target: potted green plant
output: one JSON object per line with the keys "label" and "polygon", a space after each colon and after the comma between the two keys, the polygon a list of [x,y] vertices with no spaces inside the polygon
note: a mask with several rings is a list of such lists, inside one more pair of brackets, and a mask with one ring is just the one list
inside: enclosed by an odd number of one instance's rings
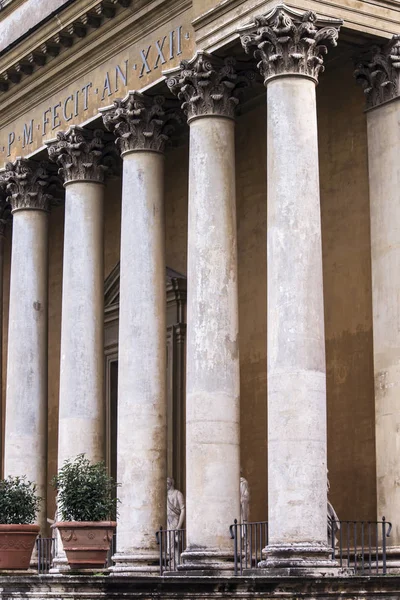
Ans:
{"label": "potted green plant", "polygon": [[58,510],[62,520],[53,524],[59,531],[69,564],[72,569],[93,568],[103,568],[116,526],[117,503],[116,490],[118,484],[108,475],[104,462],[92,463],[82,454],[71,460],[67,460],[52,481],[57,493]]}
{"label": "potted green plant", "polygon": [[39,526],[34,524],[41,500],[36,491],[36,485],[23,477],[10,477],[0,480],[0,569],[28,569],[36,539],[39,533]]}

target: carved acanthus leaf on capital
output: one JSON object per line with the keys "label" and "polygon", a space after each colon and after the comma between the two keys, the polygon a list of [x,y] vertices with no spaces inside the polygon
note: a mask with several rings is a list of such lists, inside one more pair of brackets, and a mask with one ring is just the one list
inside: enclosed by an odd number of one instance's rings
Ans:
{"label": "carved acanthus leaf on capital", "polygon": [[220,59],[205,52],[198,52],[190,61],[186,60],[182,61],[179,67],[165,73],[167,86],[182,102],[182,109],[187,116],[189,121],[196,117],[213,115],[234,118],[236,108],[239,102],[239,93],[255,79],[254,71],[243,72],[236,69],[236,61],[232,58]]}
{"label": "carved acanthus leaf on capital", "polygon": [[256,17],[253,23],[241,29],[241,42],[247,54],[252,53],[258,61],[257,66],[264,79],[265,86],[272,77],[287,75],[302,75],[318,81],[319,74],[324,71],[324,57],[328,51],[326,43],[336,47],[342,21],[335,19],[320,19],[312,10],[304,13],[289,8],[284,5],[278,5],[268,15]]}
{"label": "carved acanthus leaf on capital", "polygon": [[363,87],[366,100],[367,108],[378,106],[392,99],[400,96],[400,35],[394,35],[390,41],[384,46],[374,45],[364,61],[361,61],[355,71],[354,75],[358,83]]}
{"label": "carved acanthus leaf on capital", "polygon": [[11,210],[10,199],[7,193],[7,183],[0,174],[0,236],[4,236],[7,223],[11,220]]}
{"label": "carved acanthus leaf on capital", "polygon": [[173,109],[168,110],[165,105],[165,99],[161,96],[150,97],[135,91],[129,93],[123,100],[114,100],[114,106],[109,108],[101,109],[104,124],[107,130],[112,131],[117,138],[115,143],[122,153],[130,151],[146,151],[163,152],[174,130],[174,125],[182,120],[178,112]]}
{"label": "carved acanthus leaf on capital", "polygon": [[58,164],[59,168],[59,174],[63,179],[65,184],[75,180],[103,183],[105,178],[105,173],[108,167],[104,164],[105,148],[105,144],[103,139],[104,133],[102,130],[89,131],[78,126],[72,126],[65,132],[58,132],[56,140],[51,140],[46,143],[50,160]]}
{"label": "carved acanthus leaf on capital", "polygon": [[54,196],[50,193],[51,177],[44,163],[38,163],[32,160],[21,158],[17,158],[15,162],[6,164],[5,171],[2,177],[6,184],[6,189],[8,196],[8,201],[11,206],[12,212],[19,210],[26,209],[49,211],[51,202]]}

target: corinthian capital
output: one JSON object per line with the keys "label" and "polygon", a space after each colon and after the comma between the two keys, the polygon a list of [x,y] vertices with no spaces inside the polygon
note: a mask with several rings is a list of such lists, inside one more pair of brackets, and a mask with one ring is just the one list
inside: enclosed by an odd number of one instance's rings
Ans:
{"label": "corinthian capital", "polygon": [[384,46],[372,46],[370,53],[364,61],[361,61],[355,71],[354,75],[358,83],[363,87],[366,100],[367,108],[375,107],[396,97],[400,97],[400,35],[394,35],[392,39]]}
{"label": "corinthian capital", "polygon": [[245,87],[250,83],[252,73],[245,74],[236,70],[234,59],[230,58],[223,60],[204,52],[199,52],[189,61],[185,60],[181,62],[180,67],[165,72],[167,86],[182,102],[182,109],[188,117],[188,121],[196,117],[214,115],[234,118],[236,106],[240,103],[238,96],[241,89]]}
{"label": "corinthian capital", "polygon": [[9,202],[8,198],[7,189],[7,182],[5,178],[5,171],[0,172],[0,205],[1,207],[4,203]]}
{"label": "corinthian capital", "polygon": [[[9,203],[13,212],[25,209],[49,211],[51,202],[53,197],[49,190],[52,183],[51,178],[46,168],[45,163],[38,163],[30,159],[17,158],[15,162],[7,164],[2,179],[6,184],[6,192],[8,196],[8,201],[6,198],[4,207],[6,210],[6,204]],[[0,220],[4,217],[0,213]]]}
{"label": "corinthian capital", "polygon": [[112,131],[117,138],[116,143],[122,154],[129,151],[144,150],[158,152],[163,152],[174,128],[174,122],[181,120],[175,110],[167,110],[165,106],[165,99],[161,96],[151,97],[138,92],[131,92],[122,100],[115,100],[113,107],[101,109],[104,124],[107,130]]}
{"label": "corinthian capital", "polygon": [[72,126],[65,132],[58,132],[56,140],[51,140],[46,143],[50,160],[58,164],[59,168],[59,174],[63,179],[65,184],[76,180],[103,183],[105,177],[106,165],[104,164],[105,146],[103,139],[104,132],[101,130],[90,131],[77,126]]}
{"label": "corinthian capital", "polygon": [[241,29],[241,43],[247,53],[253,53],[254,57],[259,61],[257,65],[266,86],[270,79],[278,76],[289,75],[301,75],[312,79],[317,83],[319,74],[324,70],[324,56],[328,53],[327,43],[336,47],[339,31],[342,21],[337,19],[320,19],[313,11],[301,12],[289,8],[282,4],[277,6],[268,15],[256,17],[253,23]]}
{"label": "corinthian capital", "polygon": [[3,178],[0,174],[0,236],[5,236],[5,229],[8,221],[11,220],[11,211],[10,200],[7,194],[7,182]]}

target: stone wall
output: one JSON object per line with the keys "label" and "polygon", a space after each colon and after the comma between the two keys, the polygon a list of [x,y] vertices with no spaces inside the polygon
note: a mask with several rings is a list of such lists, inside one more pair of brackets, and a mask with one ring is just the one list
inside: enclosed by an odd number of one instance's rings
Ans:
{"label": "stone wall", "polygon": [[[328,463],[331,486],[330,498],[341,519],[376,519],[375,434],[372,319],[369,196],[367,153],[366,120],[362,90],[354,84],[352,60],[327,67],[317,91],[319,126],[319,135],[325,319],[328,409]],[[392,520],[396,515],[385,515]]]}
{"label": "stone wall", "polygon": [[266,169],[266,136],[259,136],[266,124],[266,107],[264,103],[254,110],[246,113],[237,120],[236,136],[238,254],[240,367],[241,387],[241,465],[244,476],[248,479],[251,492],[250,520],[267,520],[267,414],[266,389],[267,377],[266,360],[267,293],[266,272],[266,218],[267,214]]}

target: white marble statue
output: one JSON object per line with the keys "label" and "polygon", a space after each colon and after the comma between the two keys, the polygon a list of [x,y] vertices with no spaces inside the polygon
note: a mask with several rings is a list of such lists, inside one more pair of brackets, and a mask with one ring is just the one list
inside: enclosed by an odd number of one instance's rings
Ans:
{"label": "white marble statue", "polygon": [[[332,548],[333,542],[334,537],[335,539],[335,546],[337,542],[336,537],[337,532],[340,530],[340,524],[338,516],[332,504],[328,498],[327,503],[327,527],[328,539],[328,543]],[[327,493],[329,494],[330,487],[330,483],[327,477]]]}
{"label": "white marble statue", "polygon": [[167,521],[168,529],[182,529],[183,527],[185,516],[185,502],[183,494],[178,490],[175,489],[174,484],[174,479],[170,478],[167,478]]}
{"label": "white marble statue", "polygon": [[[57,554],[58,532],[57,528],[51,527],[51,537],[53,541],[52,540],[51,551],[51,560],[53,561]],[[51,525],[51,526],[59,520],[58,517],[58,509],[56,506],[54,517],[54,519],[48,518],[47,519],[47,523]]]}
{"label": "white marble statue", "polygon": [[244,477],[240,477],[240,523],[244,523],[248,522],[249,518],[250,492],[248,481]]}

